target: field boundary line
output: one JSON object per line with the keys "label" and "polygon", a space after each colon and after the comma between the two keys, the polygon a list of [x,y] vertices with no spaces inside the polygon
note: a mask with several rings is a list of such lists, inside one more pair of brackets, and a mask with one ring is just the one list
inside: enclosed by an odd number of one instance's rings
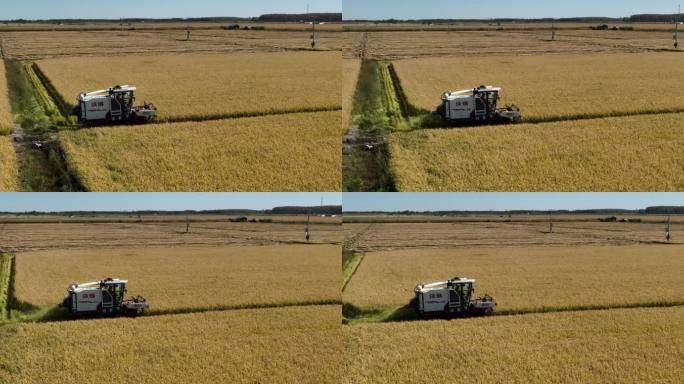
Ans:
{"label": "field boundary line", "polygon": [[[411,321],[420,321],[446,319],[452,319],[457,320],[457,317],[452,318],[436,317],[421,317],[417,315],[413,309],[406,306],[391,308],[363,308],[357,307],[350,303],[343,303],[343,308],[346,308],[345,314],[344,323],[352,325],[357,324],[372,324]],[[584,305],[561,307],[548,307],[523,309],[495,310],[492,315],[479,318],[494,317],[500,317],[519,316],[539,314],[572,312],[603,311],[621,309],[648,308],[667,308],[684,306],[684,300],[674,300],[670,301],[659,301],[636,303],[611,304]]]}
{"label": "field boundary line", "polygon": [[342,292],[345,292],[346,287],[353,277],[359,268],[365,256],[364,252],[357,251],[353,251],[352,255],[348,260],[343,267],[343,271]]}

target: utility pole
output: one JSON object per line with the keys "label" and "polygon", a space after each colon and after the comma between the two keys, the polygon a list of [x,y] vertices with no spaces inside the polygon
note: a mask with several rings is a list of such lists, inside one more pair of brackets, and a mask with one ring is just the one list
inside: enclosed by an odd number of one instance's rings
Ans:
{"label": "utility pole", "polygon": [[309,241],[310,237],[309,229],[310,219],[310,215],[308,215],[307,218],[307,220],[305,228],[305,238],[307,242]]}
{"label": "utility pole", "polygon": [[309,18],[309,4],[307,4],[307,19],[311,24],[312,28],[311,30],[310,41],[311,49],[315,49],[316,43],[316,38],[315,21],[313,18]]}
{"label": "utility pole", "polygon": [[556,20],[552,21],[552,32],[551,41],[555,41],[556,32],[555,27],[555,21]]}
{"label": "utility pole", "polygon": [[668,243],[671,242],[672,237],[671,236],[671,216],[668,216],[668,220],[666,230],[666,240]]}
{"label": "utility pole", "polygon": [[186,216],[186,234],[189,233],[190,229],[190,221],[189,216]]}
{"label": "utility pole", "polygon": [[674,41],[674,45],[675,49],[678,49],[679,45],[679,36],[678,27],[680,22],[681,10],[681,5],[679,5],[678,9],[678,13],[676,17],[675,18],[675,28]]}
{"label": "utility pole", "polygon": [[552,216],[549,216],[549,233],[553,233],[553,225]]}

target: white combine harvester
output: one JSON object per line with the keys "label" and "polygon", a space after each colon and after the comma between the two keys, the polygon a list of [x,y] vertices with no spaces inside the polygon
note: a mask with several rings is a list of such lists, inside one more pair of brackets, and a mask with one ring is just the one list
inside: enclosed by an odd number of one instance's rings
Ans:
{"label": "white combine harvester", "polygon": [[148,309],[149,305],[143,297],[139,296],[129,299],[124,299],[127,281],[114,278],[107,278],[97,282],[93,282],[81,284],[71,284],[67,291],[67,294],[60,306],[69,310],[75,315],[127,316],[135,316],[142,313]]}
{"label": "white combine harvester", "polygon": [[445,123],[452,124],[474,125],[475,124],[511,124],[520,123],[521,119],[521,114],[519,109],[514,106],[507,106],[504,108],[498,108],[497,105],[500,98],[500,94],[501,88],[483,85],[477,88],[466,90],[451,92],[445,92],[442,97],[442,103],[438,111]]}
{"label": "white combine harvester", "polygon": [[473,279],[456,277],[449,280],[427,284],[420,284],[415,287],[415,298],[411,301],[417,313],[421,315],[443,315],[472,316],[487,315],[491,314],[496,306],[495,300],[490,296],[486,294],[482,298],[473,299],[474,289],[473,285],[476,281]]}
{"label": "white combine harvester", "polygon": [[76,107],[72,110],[71,115],[77,116],[80,123],[85,124],[108,124],[131,123],[146,123],[154,121],[157,115],[157,108],[151,103],[146,103],[141,106],[134,106],[136,87],[125,85],[86,93],[82,93],[78,96]]}

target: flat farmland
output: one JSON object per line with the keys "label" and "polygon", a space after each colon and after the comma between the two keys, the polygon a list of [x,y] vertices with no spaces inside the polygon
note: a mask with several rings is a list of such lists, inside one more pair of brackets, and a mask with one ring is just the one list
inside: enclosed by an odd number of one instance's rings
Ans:
{"label": "flat farmland", "polygon": [[446,89],[455,90],[473,88],[483,83],[503,87],[502,103],[515,104],[521,108],[524,120],[530,122],[575,118],[599,117],[650,112],[681,112],[684,108],[684,90],[670,89],[672,78],[684,77],[684,69],[681,65],[681,55],[677,53],[642,53],[638,54],[606,54],[527,56],[500,56],[487,58],[487,65],[482,65],[481,58],[432,58],[398,61],[394,63],[402,87],[410,104],[422,110],[433,111],[439,104],[441,95]]}
{"label": "flat farmland", "polygon": [[[4,135],[8,135],[13,127],[12,113],[10,105],[8,90],[6,79],[6,73],[3,60],[0,53],[0,136]],[[0,162],[1,165],[5,163]]]}
{"label": "flat farmland", "polygon": [[[644,52],[652,50],[667,50],[672,48],[672,33],[666,30],[649,32],[643,31],[590,31],[587,24],[587,29],[564,31],[557,31],[555,42],[550,41],[551,30],[459,31],[435,31],[425,30],[403,31],[398,30],[372,31],[367,32],[366,52],[369,58],[384,60],[393,60],[432,57],[470,57],[479,62],[478,57],[498,55],[532,55],[538,57],[542,55],[577,54],[621,52]],[[347,32],[344,48],[348,57],[358,50],[361,32]],[[506,72],[498,69],[490,64],[482,66],[482,70],[489,74],[498,73],[505,76]]]}
{"label": "flat farmland", "polygon": [[[607,306],[662,302],[684,302],[684,282],[681,278],[684,262],[681,256],[683,249],[680,245],[641,245],[637,246],[592,246],[467,249],[423,249],[367,253],[356,273],[344,291],[344,301],[360,307],[391,307],[407,304],[413,296],[413,289],[417,284],[439,281],[456,276],[476,278],[476,295],[488,293],[498,301],[497,311],[532,311],[590,306]],[[644,283],[645,280],[658,281],[658,284]]]}
{"label": "flat farmland", "polygon": [[[91,249],[94,243],[103,249],[121,247],[135,248],[154,247],[168,247],[172,246],[187,247],[210,245],[214,246],[269,245],[300,243],[304,241],[304,223],[291,224],[247,223],[213,222],[198,222],[194,221],[190,223],[189,233],[186,233],[187,223],[183,220],[170,222],[128,222],[34,223],[0,223],[0,248],[15,252],[46,250]],[[310,226],[311,243],[327,243],[338,244],[342,242],[339,224],[319,224],[314,221]]]}
{"label": "flat farmland", "polygon": [[343,91],[342,95],[343,109],[343,116],[348,120],[352,112],[354,95],[359,76],[361,65],[361,61],[356,59],[343,59]]}
{"label": "flat farmland", "polygon": [[[143,127],[125,127],[86,129],[59,133],[69,168],[86,190],[93,191],[329,191],[341,190],[341,171],[340,128],[342,124],[342,112],[336,111],[211,121],[148,125]],[[278,97],[287,100],[291,99],[279,93]]]}
{"label": "flat farmland", "polygon": [[[390,134],[390,160],[397,187],[400,191],[630,191],[678,191],[684,189],[684,157],[678,149],[684,145],[683,114],[661,114],[535,124],[443,130],[434,129]],[[676,108],[676,103],[684,104],[684,92],[680,100],[668,101],[658,107],[656,100],[647,101],[643,108]],[[585,102],[559,91],[556,113],[561,113],[563,99],[578,103]],[[614,113],[606,109],[606,104],[598,103],[595,109],[587,105],[587,113]],[[613,110],[636,107],[635,103],[615,102]],[[585,84],[579,80],[575,83],[579,91]],[[631,85],[640,81],[636,79],[626,82]],[[416,80],[426,78],[416,74]],[[540,101],[536,105],[549,105]]]}
{"label": "flat farmland", "polygon": [[477,382],[560,383],[614,382],[627,383],[677,383],[684,374],[681,362],[684,336],[684,307],[670,308],[633,309],[532,315],[446,321],[410,322],[343,326],[345,383],[388,383],[449,382],[455,377],[470,377]]}
{"label": "flat farmland", "polygon": [[[308,49],[310,31],[301,30],[255,31],[228,31],[219,29],[207,30],[192,30],[190,42],[186,40],[187,35],[185,30],[87,31],[26,31],[4,32],[0,29],[0,35],[6,57],[13,59],[26,60],[79,56],[109,56],[187,54],[258,52],[279,52],[285,50],[301,50]],[[317,31],[317,50],[340,51],[342,44],[342,32],[333,30]]]}
{"label": "flat farmland", "polygon": [[[354,248],[364,252],[422,249],[466,249],[500,247],[530,247],[539,246],[566,247],[589,245],[621,245],[656,244],[664,241],[664,230],[668,217],[652,217],[653,222],[647,222],[651,217],[633,217],[646,222],[640,223],[601,223],[598,219],[583,221],[565,221],[569,218],[553,216],[553,233],[549,232],[549,216],[524,220],[520,218],[510,222],[498,221],[460,222],[447,223],[343,223],[343,231],[347,240],[356,234]],[[684,231],[684,226],[678,216],[673,216],[672,224],[673,232]],[[675,237],[674,242],[683,245],[682,240]]]}
{"label": "flat farmland", "polygon": [[329,302],[339,301],[339,245],[277,245],[273,246],[173,247],[152,248],[148,247],[105,249],[100,248],[45,251],[16,253],[15,294],[18,300],[40,306],[51,306],[60,303],[70,283],[93,281],[109,276],[130,279],[129,292],[144,296],[151,304],[151,312],[196,309],[270,305],[286,305],[296,303]]}
{"label": "flat farmland", "polygon": [[[171,55],[84,58],[76,57],[40,60],[38,64],[42,72],[46,75],[65,101],[73,104],[80,92],[102,89],[119,84],[131,84],[139,87],[136,96],[139,103],[144,101],[153,102],[159,110],[159,121],[201,120],[277,113],[340,109],[342,60],[338,52],[284,52],[280,53]],[[312,81],[317,86],[311,87]]]}
{"label": "flat farmland", "polygon": [[[57,322],[37,324],[19,324],[0,327],[0,362],[0,383],[31,383],[46,382],[61,384],[79,382],[130,381],[133,374],[137,383],[162,383],[166,382],[201,383],[248,383],[263,382],[332,383],[342,381],[340,313],[338,306],[314,306],[308,307],[229,311],[139,318]],[[102,340],[103,329],[109,330],[106,342]],[[190,287],[201,292],[203,287]]]}
{"label": "flat farmland", "polygon": [[19,188],[18,182],[19,183],[16,165],[16,157],[14,149],[9,136],[0,136],[0,192],[6,192],[17,191]]}

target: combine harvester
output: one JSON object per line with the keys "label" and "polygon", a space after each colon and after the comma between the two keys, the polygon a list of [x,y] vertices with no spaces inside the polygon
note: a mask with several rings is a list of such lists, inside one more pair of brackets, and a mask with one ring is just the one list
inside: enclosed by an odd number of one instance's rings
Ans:
{"label": "combine harvester", "polygon": [[437,111],[445,123],[453,125],[501,124],[516,124],[521,122],[521,115],[520,111],[516,106],[512,105],[501,108],[497,107],[500,97],[501,88],[483,85],[477,88],[466,90],[451,92],[445,92],[442,97],[442,103]]}
{"label": "combine harvester", "polygon": [[113,278],[107,278],[97,282],[93,282],[81,284],[71,284],[67,291],[67,294],[60,306],[69,310],[74,315],[121,316],[129,316],[134,317],[142,313],[148,309],[149,305],[143,297],[139,296],[129,299],[124,299],[127,281]]}
{"label": "combine harvester", "polygon": [[134,106],[136,87],[125,85],[87,93],[81,93],[77,98],[77,104],[70,114],[77,117],[79,122],[84,125],[95,124],[142,124],[152,122],[156,119],[157,113],[156,107],[151,103],[145,103],[141,106]]}
{"label": "combine harvester", "polygon": [[415,287],[415,296],[411,303],[417,313],[422,316],[433,315],[459,316],[464,317],[490,315],[496,306],[495,300],[490,296],[486,294],[482,297],[473,300],[474,289],[473,285],[476,280],[463,277],[455,277],[449,280],[427,284],[420,284]]}

